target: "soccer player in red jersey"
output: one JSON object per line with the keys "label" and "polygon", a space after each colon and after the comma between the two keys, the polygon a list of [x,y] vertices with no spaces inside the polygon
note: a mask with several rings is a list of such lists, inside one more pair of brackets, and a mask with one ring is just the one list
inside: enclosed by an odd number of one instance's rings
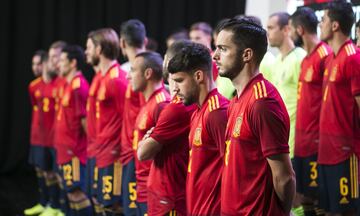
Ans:
{"label": "soccer player in red jersey", "polygon": [[326,57],[332,53],[331,48],[324,42],[320,41],[317,35],[317,30],[318,20],[313,10],[306,7],[298,9],[289,19],[289,23],[290,35],[295,44],[302,44],[303,48],[308,53],[301,63],[301,69],[299,79],[298,90],[295,137],[295,149],[293,161],[294,170],[296,174],[296,189],[298,194],[296,199],[303,205],[305,215],[316,215],[316,212],[320,212],[317,205],[318,195],[318,181],[317,156],[319,140],[319,124],[321,103],[322,93],[322,83]]}
{"label": "soccer player in red jersey", "polygon": [[94,46],[93,64],[98,65],[101,77],[96,97],[95,111],[96,123],[96,137],[95,141],[96,155],[96,165],[98,168],[98,193],[96,199],[98,214],[103,210],[99,207],[99,202],[105,209],[107,214],[112,214],[120,211],[121,195],[121,175],[122,167],[119,161],[120,149],[120,136],[122,120],[122,116],[124,109],[124,100],[127,83],[125,72],[120,69],[120,66],[116,59],[119,53],[119,39],[115,31],[109,28],[104,28],[89,33],[88,38]]}
{"label": "soccer player in red jersey", "polygon": [[191,118],[189,138],[189,147],[190,151],[186,184],[186,193],[187,215],[220,215],[220,197],[221,177],[223,166],[223,158],[225,147],[224,137],[227,119],[226,110],[228,106],[228,100],[217,92],[212,75],[212,60],[208,49],[203,45],[188,41],[184,41],[180,50],[169,60],[168,69],[172,79],[175,83],[175,90],[185,105],[195,104],[197,106]]}
{"label": "soccer player in red jersey", "polygon": [[339,215],[355,215],[355,210],[360,206],[355,202],[359,202],[358,161],[360,146],[360,81],[360,51],[352,42],[349,37],[353,25],[355,20],[351,4],[344,1],[336,1],[330,3],[326,6],[320,25],[321,33],[320,38],[328,43],[333,51],[326,61],[323,84],[323,93],[320,116],[320,140],[318,153],[319,175],[320,205],[328,214]]}
{"label": "soccer player in red jersey", "polygon": [[[134,92],[130,84],[128,84],[125,97],[121,137],[121,142],[120,161],[123,167],[122,174],[122,195],[123,211],[125,215],[136,215],[136,184],[134,151],[132,147],[134,130],[136,118],[144,101],[143,95],[139,92]],[[132,19],[121,24],[120,33],[120,47],[123,54],[129,61],[129,67],[134,64],[135,56],[140,53],[145,51],[146,37],[146,30],[144,25],[140,20]],[[130,67],[126,72],[130,73]]]}
{"label": "soccer player in red jersey", "polygon": [[24,211],[24,214],[27,215],[39,214],[43,212],[48,202],[48,190],[45,183],[45,179],[44,174],[48,167],[44,166],[49,164],[49,163],[42,161],[47,157],[43,157],[44,153],[40,152],[42,141],[41,137],[40,118],[40,113],[41,111],[39,106],[41,101],[42,88],[44,84],[42,77],[43,69],[47,61],[47,53],[42,50],[37,50],[32,59],[32,71],[35,77],[35,79],[29,84],[28,88],[32,109],[31,129],[30,138],[30,144],[29,163],[33,165],[37,174],[39,191],[40,195],[39,203],[32,207]]}
{"label": "soccer player in red jersey", "polygon": [[[186,215],[186,208],[185,193],[189,146],[188,141],[191,114],[194,110],[195,106],[185,106],[177,95],[175,94],[170,102],[163,110],[160,114],[156,123],[155,127],[149,130],[143,140],[139,142],[137,153],[139,159],[142,160],[154,159],[151,166],[147,186],[148,192],[147,196],[148,212],[149,215]],[[182,48],[182,44],[175,42],[166,52],[163,71],[164,77],[169,77],[167,72],[166,63],[170,59]],[[168,78],[170,89],[174,89],[173,85],[173,81]]]}
{"label": "soccer player in red jersey", "polygon": [[295,176],[291,165],[288,142],[290,125],[287,111],[279,93],[271,83],[264,79],[258,69],[261,61],[267,49],[267,40],[266,31],[256,23],[246,19],[231,19],[222,26],[216,42],[217,48],[213,57],[219,69],[219,74],[231,79],[237,91],[237,96],[231,101],[228,111],[228,122],[226,132],[226,150],[224,158],[224,167],[221,186],[221,215],[289,215],[295,191]]}
{"label": "soccer player in red jersey", "polygon": [[62,184],[67,194],[69,202],[70,210],[67,214],[72,215],[91,215],[91,203],[84,191],[84,175],[86,159],[86,117],[86,102],[89,87],[87,82],[80,70],[83,67],[85,56],[82,48],[76,45],[67,45],[62,51],[59,62],[60,75],[67,81],[64,86],[63,95],[59,104],[59,110],[56,117],[55,130],[55,146],[57,153],[57,163],[59,166],[62,179]]}
{"label": "soccer player in red jersey", "polygon": [[164,87],[162,76],[162,69],[163,59],[158,53],[152,52],[144,52],[136,55],[134,63],[131,67],[131,71],[128,76],[133,91],[142,93],[145,99],[145,103],[140,110],[135,122],[135,126],[133,142],[133,148],[135,156],[135,165],[137,185],[136,184],[137,206],[137,215],[142,216],[147,214],[147,183],[151,162],[152,164],[152,160],[140,161],[144,158],[138,158],[136,154],[137,154],[138,145],[148,130],[154,127],[164,106],[169,103],[170,96]]}

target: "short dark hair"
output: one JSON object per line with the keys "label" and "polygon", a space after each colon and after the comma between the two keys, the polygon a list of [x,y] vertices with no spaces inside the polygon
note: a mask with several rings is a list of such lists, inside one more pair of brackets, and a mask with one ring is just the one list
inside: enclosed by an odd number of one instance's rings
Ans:
{"label": "short dark hair", "polygon": [[232,40],[236,45],[239,52],[247,48],[251,48],[253,50],[255,58],[255,63],[259,65],[263,57],[267,51],[268,42],[267,41],[267,34],[265,30],[259,25],[257,23],[247,19],[232,19],[222,25],[221,30],[229,31],[233,33]]}
{"label": "short dark hair", "polygon": [[192,24],[190,28],[190,31],[196,30],[200,30],[204,32],[204,33],[210,35],[211,37],[212,33],[212,29],[210,25],[208,23],[204,22],[198,22],[193,24]]}
{"label": "short dark hair", "polygon": [[143,71],[147,69],[147,68],[151,68],[153,70],[154,74],[154,79],[159,81],[160,80],[162,79],[163,62],[163,58],[162,57],[159,53],[150,51],[146,51],[148,52],[143,52],[136,55],[136,57],[142,57],[144,60],[142,67]]}
{"label": "short dark hair", "polygon": [[251,15],[236,15],[234,18],[234,19],[245,20],[256,23],[258,25],[262,27],[262,23],[259,17]]}
{"label": "short dark hair", "polygon": [[220,29],[223,25],[224,23],[230,20],[229,18],[225,18],[221,20],[216,24],[216,25],[214,29],[214,33],[217,34],[219,34],[220,30]]}
{"label": "short dark hair", "polygon": [[284,12],[278,12],[271,14],[270,17],[278,17],[278,24],[280,27],[281,30],[284,26],[288,25],[288,23],[290,15],[288,13]]}
{"label": "short dark hair", "polygon": [[351,29],[355,21],[355,18],[351,3],[349,3],[345,1],[339,1],[341,0],[337,1],[331,2],[326,5],[325,10],[328,10],[328,15],[331,21],[337,21],[339,24],[341,32],[345,35],[349,36],[351,32]]}
{"label": "short dark hair", "polygon": [[53,42],[50,46],[50,49],[61,49],[61,50],[68,44],[65,42],[60,40],[58,41]]}
{"label": "short dark hair", "polygon": [[121,24],[120,31],[120,37],[124,39],[127,44],[133,47],[140,48],[144,45],[144,41],[146,37],[146,30],[144,25],[140,20],[136,19],[131,19],[127,21],[126,21]]}
{"label": "short dark hair", "polygon": [[172,49],[177,49],[177,51],[169,61],[168,66],[168,73],[173,74],[179,72],[185,72],[191,74],[198,70],[202,70],[208,77],[212,79],[212,61],[210,53],[207,47],[201,44],[189,41],[179,41],[172,46]]}
{"label": "short dark hair", "polygon": [[100,46],[101,48],[101,53],[107,58],[113,60],[117,58],[119,54],[120,50],[119,43],[119,38],[115,31],[113,29],[109,28],[103,28],[91,32],[88,34],[88,38],[91,39],[95,46]]}
{"label": "short dark hair", "polygon": [[40,62],[42,63],[47,61],[48,57],[48,52],[47,52],[44,50],[37,50],[36,52],[35,50],[34,56],[39,56],[40,58]]}
{"label": "short dark hair", "polygon": [[185,29],[179,29],[175,31],[167,37],[167,40],[173,39],[175,41],[184,40],[188,40],[189,38],[189,32]]}
{"label": "short dark hair", "polygon": [[301,26],[308,32],[312,34],[316,34],[317,32],[318,20],[316,16],[314,11],[310,8],[306,7],[304,7],[297,9],[290,17],[290,21],[291,19],[294,26],[294,27]]}
{"label": "short dark hair", "polygon": [[62,51],[62,53],[66,53],[68,58],[70,62],[71,61],[75,59],[77,62],[77,66],[76,66],[78,70],[84,69],[83,68],[85,61],[85,56],[83,48],[77,45],[67,45]]}

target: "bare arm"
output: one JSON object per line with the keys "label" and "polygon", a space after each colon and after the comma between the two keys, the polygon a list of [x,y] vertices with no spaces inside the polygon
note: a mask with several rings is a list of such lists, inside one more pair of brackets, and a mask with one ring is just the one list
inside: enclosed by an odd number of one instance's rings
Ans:
{"label": "bare arm", "polygon": [[162,148],[162,145],[150,136],[151,133],[154,128],[151,128],[144,137],[143,140],[140,141],[138,146],[137,153],[138,158],[140,161],[152,159]]}
{"label": "bare arm", "polygon": [[81,122],[83,131],[87,134],[87,122],[85,117],[83,117],[82,119],[81,117]]}
{"label": "bare arm", "polygon": [[358,108],[359,113],[358,114],[359,122],[360,120],[360,95],[356,96],[355,97],[355,98]]}
{"label": "bare arm", "polygon": [[282,207],[286,214],[289,214],[291,209],[292,204],[295,194],[295,174],[292,167],[288,154],[277,154],[279,155],[274,155],[267,158],[269,164],[272,172],[274,188],[276,193],[279,198],[281,202]]}

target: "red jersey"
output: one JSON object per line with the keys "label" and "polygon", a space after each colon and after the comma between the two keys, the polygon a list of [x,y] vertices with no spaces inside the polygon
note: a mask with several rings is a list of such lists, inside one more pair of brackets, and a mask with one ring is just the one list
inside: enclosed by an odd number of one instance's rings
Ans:
{"label": "red jersey", "polygon": [[32,108],[31,130],[30,137],[30,144],[35,145],[41,145],[43,144],[41,127],[40,126],[40,118],[41,112],[40,108],[42,91],[44,84],[42,77],[38,77],[29,84],[28,89],[29,94]]}
{"label": "red jersey", "polygon": [[126,91],[125,98],[124,108],[123,119],[121,134],[121,143],[120,158],[120,162],[124,165],[128,164],[134,157],[133,149],[132,147],[134,131],[136,118],[137,117],[141,106],[146,102],[142,94],[137,92],[132,91],[131,85],[129,84]]}
{"label": "red jersey", "polygon": [[325,58],[332,52],[329,46],[325,42],[320,42],[311,53],[304,58],[301,64],[301,69],[299,77],[297,103],[296,121],[295,140],[295,156],[302,157],[307,157],[315,154],[318,152],[319,138],[319,124],[322,93],[322,87],[323,75],[325,68]]}
{"label": "red jersey", "polygon": [[163,146],[161,151],[155,156],[151,166],[148,181],[148,193],[152,193],[156,200],[152,200],[148,199],[148,215],[164,215],[174,209],[180,215],[186,215],[185,191],[189,148],[188,138],[190,127],[190,122],[191,116],[196,106],[185,106],[178,97],[175,96],[169,105],[166,106],[160,114],[154,130],[150,136],[152,138],[158,142]]}
{"label": "red jersey", "polygon": [[100,72],[99,72],[95,74],[95,75],[90,86],[89,93],[87,100],[86,108],[87,138],[87,158],[91,158],[95,157],[96,153],[96,147],[95,143],[96,137],[96,97],[101,78],[102,77]]}
{"label": "red jersey", "polygon": [[86,115],[86,101],[88,94],[89,87],[87,81],[79,71],[72,80],[64,85],[64,89],[63,96],[60,103],[59,110],[56,117],[55,130],[55,145],[57,152],[57,164],[63,164],[69,162],[75,156],[79,159],[82,164],[86,164],[86,135],[81,121]]}
{"label": "red jersey", "polygon": [[119,159],[121,124],[122,126],[122,119],[124,108],[125,93],[127,85],[127,81],[125,76],[125,72],[120,69],[120,65],[117,63],[112,65],[101,79],[96,98],[96,139],[95,144],[97,149],[96,160],[96,165],[100,168],[102,168],[112,164]]}
{"label": "red jersey", "polygon": [[220,198],[221,178],[223,167],[223,158],[225,146],[224,138],[227,120],[226,111],[229,101],[218,92],[217,89],[213,89],[207,96],[202,106],[197,108],[193,114],[191,120],[189,139],[190,155],[188,166],[188,171],[186,185],[186,192],[187,214],[190,215],[220,215]]}
{"label": "red jersey", "polygon": [[41,111],[40,120],[41,118],[41,123],[40,125],[43,136],[42,137],[43,142],[43,146],[48,147],[54,147],[54,133],[55,119],[55,115],[57,107],[56,101],[58,96],[58,91],[56,90],[62,86],[62,79],[60,78],[55,78],[48,83],[44,83],[43,90],[42,88],[41,100],[39,108]]}
{"label": "red jersey", "polygon": [[280,216],[285,215],[273,186],[273,179],[271,169],[267,161],[267,157],[279,154],[289,153],[289,148],[288,144],[290,124],[288,113],[279,93],[271,83],[264,79],[262,74],[258,74],[248,83],[239,97],[235,97],[231,102],[228,111],[229,120],[226,132],[226,143],[225,164],[223,172],[221,190],[221,215],[257,215]]}
{"label": "red jersey", "polygon": [[324,73],[323,94],[320,118],[320,140],[318,156],[318,160],[319,164],[325,164],[330,165],[337,164],[348,159],[353,153],[360,149],[360,131],[359,110],[354,97],[360,95],[360,50],[348,39],[342,46],[336,56],[333,54],[329,56],[326,62],[326,68]]}
{"label": "red jersey", "polygon": [[137,186],[137,202],[147,202],[147,181],[149,174],[150,168],[152,161],[150,160],[140,162],[137,157],[137,150],[138,142],[141,140],[148,130],[155,126],[158,119],[160,113],[164,107],[169,101],[169,95],[167,91],[162,87],[154,92],[149,98],[145,105],[141,109],[136,119],[135,126],[133,142],[133,149],[135,157],[135,163]]}

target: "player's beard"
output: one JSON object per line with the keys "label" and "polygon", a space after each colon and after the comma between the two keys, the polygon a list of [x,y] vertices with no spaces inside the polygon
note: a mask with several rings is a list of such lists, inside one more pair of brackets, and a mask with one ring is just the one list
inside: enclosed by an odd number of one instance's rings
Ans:
{"label": "player's beard", "polygon": [[197,85],[195,81],[192,82],[191,89],[187,92],[189,92],[187,96],[183,95],[179,93],[178,96],[180,96],[183,100],[184,105],[187,106],[191,105],[198,102],[199,95],[200,93],[200,89],[198,85]]}
{"label": "player's beard", "polygon": [[296,37],[294,41],[295,46],[300,46],[298,47],[303,46],[304,43],[302,37],[298,35],[296,35]]}
{"label": "player's beard", "polygon": [[243,68],[244,68],[244,64],[245,65],[242,59],[242,56],[243,50],[237,52],[236,57],[233,62],[231,66],[222,73],[219,73],[220,76],[223,77],[229,78],[231,80],[235,79]]}
{"label": "player's beard", "polygon": [[98,66],[99,65],[100,59],[99,57],[94,55],[93,57],[92,55],[91,62],[92,66]]}

